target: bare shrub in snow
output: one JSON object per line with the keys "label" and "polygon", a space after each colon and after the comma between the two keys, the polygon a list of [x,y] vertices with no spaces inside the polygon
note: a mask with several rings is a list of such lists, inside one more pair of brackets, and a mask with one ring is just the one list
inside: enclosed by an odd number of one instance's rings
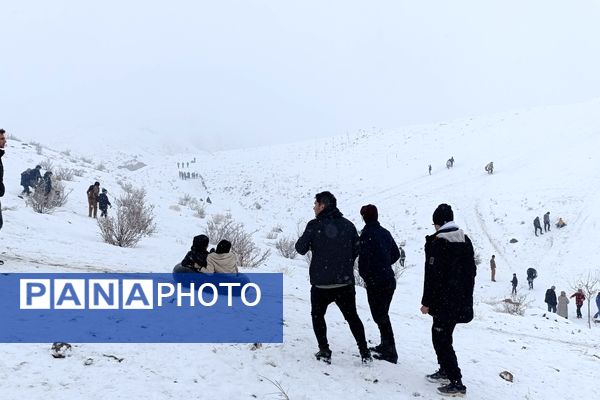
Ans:
{"label": "bare shrub in snow", "polygon": [[134,189],[133,185],[131,183],[120,180],[116,182],[117,183],[125,193],[131,193]]}
{"label": "bare shrub in snow", "polygon": [[183,206],[187,206],[193,199],[192,195],[186,194],[184,196],[179,198],[178,203],[179,205]]}
{"label": "bare shrub in snow", "polygon": [[207,233],[213,243],[217,243],[224,239],[232,242],[232,249],[238,256],[239,266],[244,267],[253,268],[258,266],[266,261],[270,255],[270,249],[263,252],[257,247],[252,239],[252,234],[245,231],[243,223],[236,223],[233,219],[230,213],[227,214],[217,214],[213,215],[212,219],[207,222]]}
{"label": "bare shrub in snow", "polygon": [[38,155],[42,155],[43,151],[43,146],[38,142],[32,141],[28,143],[35,148],[36,152]]}
{"label": "bare shrub in snow", "polygon": [[98,222],[100,229],[102,239],[109,244],[121,247],[132,247],[136,245],[143,236],[148,236],[154,233],[156,229],[153,212],[154,206],[146,204],[146,194],[144,189],[133,189],[129,192],[126,192],[116,200],[116,217],[99,218]]}
{"label": "bare shrub in snow", "polygon": [[205,206],[203,203],[198,203],[192,208],[195,212],[194,216],[195,216],[202,219],[206,217],[206,213]]}
{"label": "bare shrub in snow", "polygon": [[65,156],[68,157],[72,156],[71,155],[71,151],[70,149],[66,149],[62,151],[59,153]]}
{"label": "bare shrub in snow", "polygon": [[89,158],[82,156],[81,159],[81,161],[88,164],[92,164],[93,160],[90,158]]}
{"label": "bare shrub in snow", "polygon": [[106,166],[101,162],[102,163],[97,164],[95,168],[96,170],[100,171],[104,171],[106,170]]}
{"label": "bare shrub in snow", "polygon": [[26,200],[26,205],[32,207],[33,210],[38,213],[47,214],[52,213],[56,208],[64,206],[67,203],[68,197],[72,190],[66,191],[62,183],[63,182],[53,180],[52,189],[49,194],[46,195],[45,190],[45,184],[42,180],[34,189],[34,191]]}
{"label": "bare shrub in snow", "polygon": [[43,169],[47,171],[53,171],[54,167],[53,162],[48,158],[46,158],[46,159],[40,162],[39,164],[42,168]]}
{"label": "bare shrub in snow", "polygon": [[72,169],[74,175],[78,177],[83,177],[85,172],[84,170],[80,169]]}
{"label": "bare shrub in snow", "polygon": [[56,180],[69,181],[73,181],[75,174],[75,170],[69,168],[63,167],[59,167],[54,171],[53,175]]}
{"label": "bare shrub in snow", "polygon": [[523,291],[519,294],[513,295],[509,298],[502,300],[501,305],[501,311],[512,315],[516,315],[523,316],[525,312],[532,302],[529,298],[529,294],[525,291]]}
{"label": "bare shrub in snow", "polygon": [[276,242],[275,246],[279,253],[281,255],[286,258],[293,259],[297,256],[297,252],[295,248],[295,240],[289,237],[284,237],[286,238],[281,238]]}
{"label": "bare shrub in snow", "polygon": [[278,235],[276,232],[270,231],[272,232],[267,233],[266,238],[269,239],[276,239]]}

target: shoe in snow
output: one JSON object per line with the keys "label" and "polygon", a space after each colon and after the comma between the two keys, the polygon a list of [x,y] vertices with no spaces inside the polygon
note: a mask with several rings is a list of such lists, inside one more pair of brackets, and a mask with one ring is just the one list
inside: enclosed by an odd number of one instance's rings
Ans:
{"label": "shoe in snow", "polygon": [[446,373],[440,369],[434,373],[425,376],[426,380],[433,383],[439,383],[446,384],[450,382],[448,378]]}
{"label": "shoe in snow", "polygon": [[438,393],[446,396],[457,397],[461,397],[466,395],[466,387],[459,381],[452,381],[448,384],[437,388]]}
{"label": "shoe in snow", "polygon": [[315,352],[315,356],[318,361],[322,361],[328,364],[331,364],[331,358],[332,352],[329,350],[319,350],[316,354]]}
{"label": "shoe in snow", "polygon": [[373,361],[370,350],[368,349],[360,351],[361,361],[364,365]]}

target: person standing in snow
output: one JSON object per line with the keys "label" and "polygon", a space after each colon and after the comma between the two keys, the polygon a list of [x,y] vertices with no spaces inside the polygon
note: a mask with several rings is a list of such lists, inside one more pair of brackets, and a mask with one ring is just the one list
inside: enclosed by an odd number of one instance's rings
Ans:
{"label": "person standing in snow", "polygon": [[535,236],[538,236],[537,232],[539,228],[540,234],[544,234],[542,232],[542,228],[541,226],[539,217],[536,216],[536,217],[533,222],[535,231]]}
{"label": "person standing in snow", "polygon": [[295,248],[299,254],[304,255],[309,251],[313,252],[309,269],[311,288],[311,310],[313,329],[318,342],[319,350],[315,355],[316,359],[331,363],[331,352],[327,337],[327,327],[325,319],[325,315],[328,305],[335,302],[349,325],[358,346],[362,362],[370,362],[372,358],[367,343],[363,324],[357,313],[355,295],[354,262],[358,255],[358,234],[354,225],[344,217],[337,207],[337,201],[334,195],[327,191],[316,194],[313,209],[316,218],[309,221],[303,233],[296,243]]}
{"label": "person standing in snow", "polygon": [[495,277],[496,272],[496,268],[495,255],[492,255],[491,259],[490,260],[491,279],[492,282],[496,282]]}
{"label": "person standing in snow", "polygon": [[582,289],[580,287],[577,292],[570,296],[570,298],[571,298],[575,297],[576,305],[577,318],[580,319],[582,318],[581,308],[583,305],[585,298],[586,300],[585,294],[584,294]]}
{"label": "person standing in snow", "polygon": [[596,304],[598,311],[593,317],[595,319],[597,319],[600,315],[600,290],[597,294],[596,299]]}
{"label": "person standing in snow", "polygon": [[557,314],[562,317],[566,319],[568,319],[568,308],[569,300],[567,296],[566,295],[565,291],[561,291],[561,295],[558,297],[558,301]]}
{"label": "person standing in snow", "polygon": [[529,290],[532,290],[533,288],[533,282],[536,277],[537,279],[537,271],[533,268],[528,268],[526,272],[527,272],[527,280],[529,288]]}
{"label": "person standing in snow", "polygon": [[512,284],[512,290],[511,294],[514,295],[518,294],[517,293],[517,289],[518,281],[516,274],[517,273],[513,273],[513,277],[511,281],[510,281]]}
{"label": "person standing in snow", "polygon": [[398,359],[392,326],[389,316],[389,309],[396,286],[396,279],[392,266],[400,257],[400,252],[397,245],[389,231],[382,227],[378,221],[378,211],[375,205],[369,204],[361,208],[360,213],[365,223],[359,239],[359,248],[358,265],[359,273],[364,281],[367,293],[367,297],[372,317],[379,329],[381,341],[379,345],[372,348],[374,358],[396,364]]}
{"label": "person standing in snow", "polygon": [[88,188],[87,192],[89,215],[89,217],[97,218],[97,206],[98,198],[100,190],[100,182],[96,182]]}
{"label": "person standing in snow", "polygon": [[47,198],[52,190],[52,172],[50,171],[46,171],[42,179],[44,189],[44,193]]}
{"label": "person standing in snow", "polygon": [[98,197],[98,205],[101,212],[101,217],[107,217],[107,211],[109,205],[112,209],[112,205],[108,198],[107,193],[107,189],[103,188],[101,193]]}
{"label": "person standing in snow", "polygon": [[429,175],[431,175],[432,169],[431,163],[430,165],[429,163],[428,172],[429,170]]}
{"label": "person standing in snow", "polygon": [[455,224],[452,208],[447,204],[440,204],[434,212],[432,218],[436,232],[426,237],[425,250],[425,263],[424,286],[420,312],[433,316],[432,335],[433,346],[436,353],[439,366],[439,370],[432,374],[426,375],[426,379],[433,383],[446,384],[437,388],[438,392],[444,395],[466,395],[466,388],[463,384],[461,373],[453,346],[453,333],[457,323],[469,323],[473,318],[473,293],[476,270],[473,247],[470,238]]}
{"label": "person standing in snow", "polygon": [[[5,153],[6,140],[5,131],[4,129],[0,129],[0,198],[4,196],[5,192],[5,188],[3,180],[4,172],[3,164],[2,162],[2,158]],[[0,201],[0,230],[2,229],[3,223],[2,210]],[[0,265],[4,265],[4,261],[0,260]]]}
{"label": "person standing in snow", "polygon": [[549,211],[545,213],[543,217],[544,226],[544,230],[545,232],[550,231],[550,213]]}
{"label": "person standing in snow", "polygon": [[405,263],[406,255],[404,250],[402,246],[399,246],[399,251],[400,255],[399,262],[402,267],[404,267]]}
{"label": "person standing in snow", "polygon": [[547,303],[548,307],[548,312],[552,312],[556,313],[557,311],[557,299],[555,291],[555,286],[552,286],[551,288],[546,291],[545,298],[545,302]]}

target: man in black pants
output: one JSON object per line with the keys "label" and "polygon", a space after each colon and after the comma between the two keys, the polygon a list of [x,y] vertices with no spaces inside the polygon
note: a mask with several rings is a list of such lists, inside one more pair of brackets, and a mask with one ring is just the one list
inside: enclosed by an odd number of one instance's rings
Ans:
{"label": "man in black pants", "polygon": [[366,288],[368,301],[373,319],[378,326],[382,343],[372,348],[374,358],[387,361],[396,364],[398,358],[393,331],[389,315],[389,309],[396,286],[396,280],[392,266],[400,258],[400,252],[397,245],[389,231],[382,227],[378,221],[378,211],[375,205],[370,204],[362,207],[360,213],[366,223],[360,235],[358,264],[360,277],[364,280]]}
{"label": "man in black pants", "polygon": [[454,396],[466,394],[466,388],[462,382],[462,376],[453,347],[453,332],[457,323],[467,323],[473,319],[473,291],[476,272],[473,247],[470,240],[453,220],[453,212],[450,206],[446,204],[439,204],[433,215],[433,220],[436,232],[432,235],[426,237],[425,252],[426,258],[424,284],[421,312],[433,316],[432,339],[440,370],[425,377],[428,381],[446,385],[438,387],[439,394]]}
{"label": "man in black pants", "polygon": [[325,191],[316,195],[313,209],[316,217],[308,223],[304,232],[295,245],[297,252],[302,255],[306,254],[310,249],[312,255],[309,271],[311,287],[311,311],[313,328],[319,345],[319,350],[315,355],[317,359],[330,363],[332,354],[327,339],[327,328],[325,320],[325,315],[328,305],[334,301],[348,323],[358,346],[362,361],[367,362],[372,360],[367,344],[364,327],[357,313],[355,300],[354,261],[358,255],[358,235],[355,227],[351,222],[343,217],[337,206],[336,198],[329,192]]}

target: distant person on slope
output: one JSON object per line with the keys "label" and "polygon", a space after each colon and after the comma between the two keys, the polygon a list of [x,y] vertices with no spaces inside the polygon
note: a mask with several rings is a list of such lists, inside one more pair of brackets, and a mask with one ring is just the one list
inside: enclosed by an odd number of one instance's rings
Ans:
{"label": "distant person on slope", "polygon": [[600,290],[597,294],[596,299],[596,304],[598,311],[593,317],[595,319],[597,319],[600,315]]}
{"label": "distant person on slope", "polygon": [[549,211],[545,213],[543,217],[544,226],[544,230],[545,232],[550,231],[550,213]]}
{"label": "distant person on slope", "polygon": [[[0,198],[4,196],[5,192],[5,188],[3,180],[4,170],[2,160],[3,155],[4,157],[5,151],[6,141],[5,130],[0,128]],[[1,202],[0,203],[0,230],[2,229],[3,223],[2,211]],[[0,260],[0,265],[4,265],[4,261]]]}
{"label": "distant person on slope", "polygon": [[107,217],[107,210],[109,205],[112,209],[112,205],[107,195],[107,189],[103,188],[101,193],[98,197],[98,205],[101,212],[101,217]]}
{"label": "distant person on slope", "polygon": [[429,170],[429,175],[431,175],[432,169],[431,163],[430,165],[429,163],[428,172]]}
{"label": "distant person on slope", "polygon": [[493,174],[493,168],[494,170],[493,162],[489,162],[484,168],[487,173],[488,171],[488,174]]}
{"label": "distant person on slope", "polygon": [[567,296],[566,295],[565,291],[561,291],[561,295],[558,298],[558,303],[557,314],[562,317],[568,319],[568,308],[569,300]]}
{"label": "distant person on slope", "polygon": [[542,229],[539,217],[537,215],[533,222],[534,227],[535,231],[535,236],[538,236],[537,232],[539,228],[540,234],[544,234],[542,233]]}
{"label": "distant person on slope", "polygon": [[393,331],[389,316],[389,309],[396,286],[396,279],[392,266],[400,257],[400,252],[397,245],[389,231],[382,227],[378,221],[378,211],[375,205],[369,204],[360,208],[360,213],[365,223],[359,238],[359,248],[358,265],[359,273],[365,283],[370,310],[374,321],[379,328],[381,341],[379,345],[372,348],[374,358],[396,364],[398,357],[396,349]]}
{"label": "distant person on slope", "polygon": [[582,318],[581,308],[583,305],[585,298],[586,300],[585,294],[584,294],[582,289],[580,287],[577,292],[570,296],[570,298],[576,297],[575,298],[576,304],[577,318],[580,319]]}
{"label": "distant person on slope", "polygon": [[547,290],[545,296],[545,302],[547,303],[548,307],[548,312],[552,312],[556,313],[557,311],[557,297],[555,291],[555,286],[553,286]]}
{"label": "distant person on slope", "polygon": [[96,182],[88,188],[87,192],[88,205],[89,213],[89,217],[97,218],[97,206],[98,198],[100,190],[100,182]]}
{"label": "distant person on slope", "polygon": [[496,272],[496,268],[495,255],[492,255],[490,261],[491,279],[492,282],[496,282],[495,277]]}
{"label": "distant person on slope", "polygon": [[517,293],[517,289],[518,281],[516,274],[517,273],[513,273],[513,277],[511,281],[510,281],[512,284],[512,290],[511,294],[514,295],[518,294]]}
{"label": "distant person on slope", "polygon": [[405,251],[402,246],[399,246],[399,251],[400,255],[399,260],[400,265],[403,267],[405,266],[405,262],[406,256]]}
{"label": "distant person on slope", "polygon": [[529,290],[532,290],[533,288],[533,282],[536,277],[537,279],[537,271],[533,268],[528,268],[527,271],[527,281],[529,286]]}
{"label": "distant person on slope", "polygon": [[439,370],[432,374],[425,376],[428,381],[445,385],[438,387],[438,392],[443,395],[466,395],[466,388],[463,384],[461,372],[453,346],[453,333],[457,323],[469,323],[473,318],[473,292],[476,273],[476,268],[472,243],[469,237],[455,224],[452,208],[447,204],[440,204],[434,212],[432,218],[436,232],[426,237],[425,252],[424,286],[420,312],[434,317],[431,331],[433,346],[436,353],[439,366]]}
{"label": "distant person on slope", "polygon": [[567,225],[565,221],[561,218],[560,217],[557,223],[556,222],[556,227],[560,229],[561,228],[562,228]]}
{"label": "distant person on slope", "polygon": [[330,364],[332,354],[328,342],[325,315],[329,304],[335,303],[348,323],[358,347],[363,364],[372,361],[365,334],[364,326],[357,312],[355,296],[354,262],[358,255],[358,234],[353,223],[346,219],[337,207],[337,201],[334,195],[328,191],[316,193],[313,209],[315,218],[308,222],[303,233],[296,243],[295,248],[300,255],[304,255],[310,250],[312,254],[309,270],[311,289],[311,312],[313,329],[320,349],[315,355],[316,359]]}

